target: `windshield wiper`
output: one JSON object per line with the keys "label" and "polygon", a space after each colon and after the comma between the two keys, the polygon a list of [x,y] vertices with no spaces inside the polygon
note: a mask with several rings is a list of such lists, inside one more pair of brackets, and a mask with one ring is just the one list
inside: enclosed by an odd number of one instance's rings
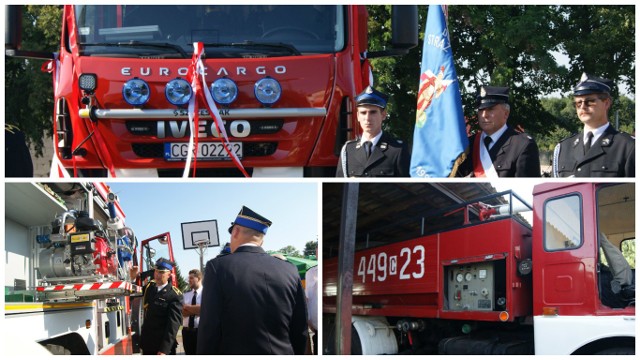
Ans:
{"label": "windshield wiper", "polygon": [[283,49],[288,50],[292,54],[297,56],[302,55],[299,50],[290,44],[284,43],[261,42],[247,41],[242,42],[228,43],[204,43],[204,47],[243,47],[266,48]]}
{"label": "windshield wiper", "polygon": [[117,47],[146,47],[164,49],[170,49],[174,50],[179,53],[185,58],[189,57],[189,54],[180,46],[175,44],[167,43],[159,43],[134,41],[132,41],[127,42],[109,43],[85,43],[81,45],[88,46],[94,46]]}

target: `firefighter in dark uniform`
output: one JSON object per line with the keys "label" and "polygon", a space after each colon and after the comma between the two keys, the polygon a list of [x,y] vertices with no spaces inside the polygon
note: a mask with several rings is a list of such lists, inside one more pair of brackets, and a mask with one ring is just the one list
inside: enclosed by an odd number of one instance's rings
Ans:
{"label": "firefighter in dark uniform", "polygon": [[578,117],[583,124],[583,131],[573,135],[561,141],[554,150],[553,171],[554,177],[635,177],[635,138],[628,134],[617,131],[608,121],[608,111],[612,104],[611,92],[613,85],[613,81],[593,76],[585,73],[573,91],[574,103]]}
{"label": "firefighter in dark uniform", "polygon": [[476,101],[479,127],[483,130],[469,137],[469,151],[465,160],[459,167],[457,176],[462,177],[468,176],[477,177],[540,177],[541,173],[538,147],[535,141],[528,135],[517,131],[506,124],[510,113],[509,92],[509,87],[481,86]]}
{"label": "firefighter in dark uniform", "polygon": [[307,316],[305,295],[297,269],[293,264],[274,257],[266,253],[261,246],[267,230],[272,222],[244,206],[229,229],[231,236],[231,254],[217,257],[207,262],[205,270],[197,347],[197,354],[244,355],[301,355],[305,353],[307,338]]}
{"label": "firefighter in dark uniform", "polygon": [[410,154],[408,148],[402,141],[395,139],[387,133],[382,131],[382,123],[387,117],[386,107],[388,96],[368,86],[364,92],[356,96],[357,118],[363,133],[361,138],[349,141],[342,148],[336,173],[336,177],[409,177]]}
{"label": "firefighter in dark uniform", "polygon": [[161,258],[155,263],[154,278],[146,286],[144,290],[143,306],[144,308],[144,320],[141,332],[141,348],[144,355],[155,355],[176,354],[177,340],[177,334],[182,322],[182,308],[183,296],[180,290],[173,286],[169,280],[171,271],[175,264],[167,259]]}

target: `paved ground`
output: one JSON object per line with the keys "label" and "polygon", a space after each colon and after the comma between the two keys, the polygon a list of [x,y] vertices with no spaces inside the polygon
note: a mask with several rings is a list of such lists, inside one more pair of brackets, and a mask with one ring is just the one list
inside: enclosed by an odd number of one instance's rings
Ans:
{"label": "paved ground", "polygon": [[179,331],[177,336],[178,344],[176,352],[177,355],[184,355],[184,350],[182,336],[182,326]]}

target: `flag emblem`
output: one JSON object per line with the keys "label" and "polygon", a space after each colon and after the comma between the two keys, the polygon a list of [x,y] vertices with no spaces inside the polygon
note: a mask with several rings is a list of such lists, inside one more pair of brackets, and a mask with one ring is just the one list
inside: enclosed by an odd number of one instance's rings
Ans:
{"label": "flag emblem", "polygon": [[416,126],[422,128],[427,121],[427,109],[431,104],[434,99],[439,97],[446,89],[449,84],[453,82],[453,80],[444,80],[444,73],[445,67],[443,64],[440,68],[440,72],[436,75],[429,69],[422,73],[420,79],[416,120]]}

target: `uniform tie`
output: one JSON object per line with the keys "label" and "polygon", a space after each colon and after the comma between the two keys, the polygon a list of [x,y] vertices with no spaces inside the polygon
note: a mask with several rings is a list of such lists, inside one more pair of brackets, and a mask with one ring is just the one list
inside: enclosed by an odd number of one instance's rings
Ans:
{"label": "uniform tie", "polygon": [[492,141],[492,138],[490,136],[486,136],[484,139],[484,143],[487,150],[488,152],[489,150],[489,148]]}
{"label": "uniform tie", "polygon": [[587,134],[587,138],[584,145],[584,151],[585,155],[588,153],[591,147],[592,137],[593,139],[593,134],[590,130]]}
{"label": "uniform tie", "polygon": [[[195,328],[195,315],[191,315],[190,317],[189,315],[188,326],[190,328]],[[194,290],[194,293],[192,298],[191,305],[196,305],[197,290]]]}
{"label": "uniform tie", "polygon": [[364,147],[367,158],[369,158],[371,154],[372,143],[369,141],[365,141],[363,145]]}

